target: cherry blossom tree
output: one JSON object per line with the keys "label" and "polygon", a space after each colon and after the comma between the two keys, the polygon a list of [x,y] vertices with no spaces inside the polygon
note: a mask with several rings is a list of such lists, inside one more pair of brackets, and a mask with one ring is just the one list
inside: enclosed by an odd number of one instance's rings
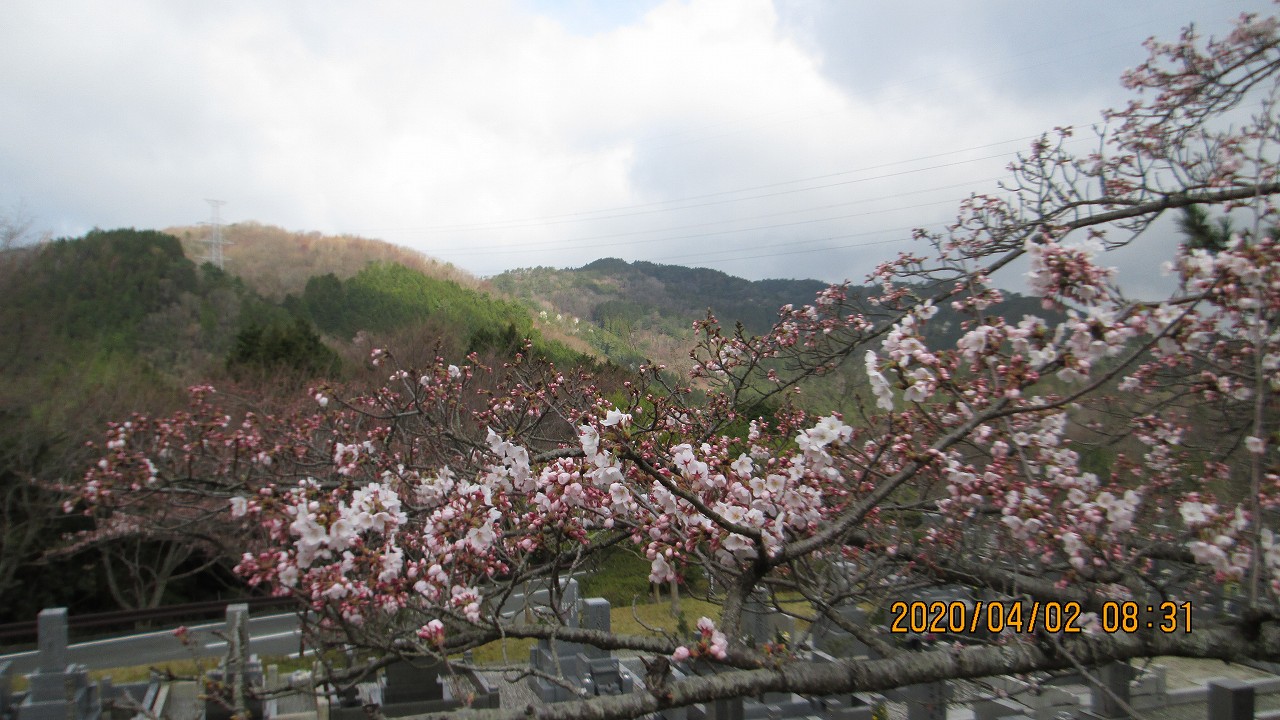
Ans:
{"label": "cherry blossom tree", "polygon": [[[916,232],[917,248],[876,268],[871,298],[834,285],[805,307],[784,307],[772,332],[756,337],[700,321],[693,373],[683,381],[663,367],[644,367],[616,393],[523,355],[504,367],[485,367],[474,355],[405,368],[388,349],[372,353],[388,381],[362,394],[315,387],[307,411],[271,418],[228,411],[211,388],[195,388],[189,413],[116,423],[75,504],[113,524],[155,530],[216,526],[240,545],[239,571],[248,581],[297,598],[331,637],[389,656],[438,656],[461,666],[461,652],[504,638],[552,638],[720,669],[672,680],[628,696],[589,698],[527,710],[541,717],[633,718],[662,708],[779,690],[815,695],[878,690],[928,681],[1057,670],[1160,655],[1280,661],[1280,550],[1277,532],[1280,359],[1280,244],[1264,230],[1276,224],[1280,22],[1244,15],[1226,38],[1203,40],[1188,29],[1175,43],[1149,42],[1150,59],[1123,77],[1135,98],[1097,129],[1099,151],[1081,157],[1068,152],[1069,127],[1036,140],[995,193],[970,197],[946,233]],[[709,579],[719,616],[701,619],[689,635],[626,636],[571,626],[560,616],[519,623],[501,613],[503,603],[528,582],[555,582],[621,544],[646,554],[654,583],[671,582],[696,565]],[[1160,216],[1194,204],[1229,211],[1239,232],[1217,253],[1183,247],[1167,263],[1173,291],[1163,298],[1130,298],[1105,260],[1110,250],[1159,238]],[[898,635],[850,623],[840,611],[851,604],[887,609],[923,586],[963,586],[1009,614],[1002,631],[984,639]],[[804,630],[770,644],[745,641],[743,615],[754,596],[808,623],[823,620],[856,635],[882,657],[821,662],[806,655]],[[848,362],[866,372],[853,414],[815,416],[790,403],[804,380]],[[1046,309],[1042,316],[1001,317],[999,302],[1022,270]],[[1188,613],[1165,631],[1139,623],[1128,609],[1169,602]],[[929,329],[941,307],[965,319],[960,340],[939,347]],[[1236,598],[1236,611],[1190,619],[1205,591],[1224,588]],[[1052,627],[1029,614],[1050,608],[1079,613]]]}

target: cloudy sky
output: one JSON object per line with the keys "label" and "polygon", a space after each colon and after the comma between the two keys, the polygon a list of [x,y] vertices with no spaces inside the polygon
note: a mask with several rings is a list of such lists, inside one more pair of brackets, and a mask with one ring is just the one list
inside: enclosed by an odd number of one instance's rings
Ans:
{"label": "cloudy sky", "polygon": [[1117,78],[1145,57],[1140,42],[1151,35],[1169,39],[1191,20],[1206,34],[1220,34],[1241,11],[1270,11],[1263,0],[942,0],[892,3],[875,0],[481,0],[438,2],[171,2],[167,0],[7,0],[0,4],[0,213],[19,208],[54,235],[77,235],[92,227],[160,228],[208,220],[208,198],[223,200],[224,221],[256,221],[295,230],[358,234],[403,244],[485,276],[531,265],[576,266],[604,256],[713,267],[746,277],[862,278],[874,262],[901,250],[912,226],[940,227],[969,192],[991,190],[1008,162],[1035,134],[1059,125],[1087,126],[1126,98]]}

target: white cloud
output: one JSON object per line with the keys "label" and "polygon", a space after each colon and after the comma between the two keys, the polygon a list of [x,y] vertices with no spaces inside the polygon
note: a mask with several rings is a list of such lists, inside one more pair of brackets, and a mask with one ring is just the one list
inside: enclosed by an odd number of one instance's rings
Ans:
{"label": "white cloud", "polygon": [[0,10],[0,203],[24,199],[40,221],[61,234],[120,225],[158,227],[200,220],[207,196],[228,200],[223,216],[328,232],[353,232],[399,241],[483,274],[530,264],[579,265],[605,255],[716,266],[744,276],[858,277],[913,225],[945,221],[957,197],[992,186],[1008,157],[979,159],[1019,148],[1010,141],[1059,124],[1092,120],[1117,95],[1118,70],[1141,57],[1140,39],[1201,15],[1217,23],[1237,10],[1189,3],[1138,3],[1118,8],[1101,1],[1034,11],[1002,3],[932,4],[929,10],[815,0],[699,0],[618,4],[527,0],[284,4],[234,3],[180,5],[152,0],[121,0],[112,4],[12,2]]}

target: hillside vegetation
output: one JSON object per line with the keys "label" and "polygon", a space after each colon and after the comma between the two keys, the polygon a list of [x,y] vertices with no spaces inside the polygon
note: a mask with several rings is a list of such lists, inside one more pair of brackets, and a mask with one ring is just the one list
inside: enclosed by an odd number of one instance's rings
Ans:
{"label": "hillside vegetation", "polygon": [[[246,223],[226,227],[226,270],[204,263],[206,228],[177,228],[174,233],[129,229],[102,231],[0,253],[0,287],[7,301],[0,309],[0,369],[7,380],[0,388],[0,482],[4,541],[0,553],[0,620],[31,616],[42,604],[68,604],[79,612],[205,597],[212,580],[232,594],[243,592],[222,566],[205,567],[206,558],[181,545],[79,546],[67,550],[61,536],[90,526],[88,519],[60,514],[60,486],[74,485],[90,462],[84,443],[100,439],[106,422],[137,412],[163,413],[180,407],[188,385],[210,383],[260,414],[296,401],[301,389],[318,382],[354,386],[385,380],[385,371],[367,364],[371,347],[390,347],[407,364],[431,363],[438,354],[455,363],[474,351],[485,363],[500,364],[531,340],[533,352],[565,368],[606,358],[626,368],[648,361],[666,363],[676,375],[687,372],[695,322],[712,309],[729,328],[740,321],[747,332],[766,332],[783,304],[807,305],[824,284],[813,280],[746,280],[712,270],[605,259],[576,269],[537,268],[506,273],[486,282],[408,250],[364,238],[323,236]],[[863,380],[860,363],[848,363],[837,371],[806,382],[799,403],[808,409],[842,409]],[[89,589],[112,587],[110,600]]]}
{"label": "hillside vegetation", "polygon": [[[199,268],[184,256],[177,238],[152,231],[94,231],[79,239],[63,239],[38,246],[0,253],[0,285],[6,302],[0,306],[0,620],[33,616],[41,605],[62,603],[83,610],[87,598],[102,598],[103,558],[94,552],[48,561],[44,554],[57,546],[62,533],[85,527],[83,521],[57,511],[61,498],[53,491],[59,484],[77,481],[91,461],[84,442],[101,434],[108,419],[127,417],[133,411],[156,411],[179,405],[184,384],[219,373],[234,342],[241,308],[253,295],[240,282],[211,268]],[[90,610],[111,607],[100,599],[88,600]]]}
{"label": "hillside vegetation", "polygon": [[782,304],[808,304],[825,284],[815,280],[773,280],[751,281],[714,270],[605,258],[576,269],[533,268],[510,271],[491,278],[490,283],[498,291],[528,303],[545,323],[584,340],[598,353],[628,366],[648,359],[675,367],[687,366],[692,340],[691,324],[712,309],[728,327],[739,321],[751,332],[764,333],[773,323]]}
{"label": "hillside vegetation", "polygon": [[362,384],[386,375],[366,362],[372,346],[394,346],[407,358],[446,355],[457,361],[473,350],[486,362],[502,362],[531,338],[535,353],[569,366],[585,359],[559,342],[542,338],[525,306],[484,293],[473,278],[389,244],[355,238],[326,238],[249,225],[230,228],[227,271],[199,261],[201,248],[170,233],[128,229],[100,231],[0,253],[0,339],[0,494],[0,621],[31,616],[43,605],[64,604],[79,612],[201,598],[231,579],[222,567],[204,568],[207,559],[184,548],[155,544],[64,548],[63,534],[90,527],[86,518],[61,513],[59,488],[77,483],[90,463],[85,442],[100,439],[108,421],[126,418],[133,412],[171,412],[184,404],[186,386],[207,383],[244,399],[259,413],[297,400],[299,390],[314,382]]}
{"label": "hillside vegetation", "polygon": [[535,351],[555,361],[569,363],[579,360],[572,351],[557,342],[544,340],[534,325],[526,307],[450,281],[431,277],[398,263],[374,262],[344,281],[332,273],[310,278],[300,294],[286,296],[283,306],[313,322],[324,332],[335,338],[349,338],[361,333],[388,335],[430,321],[437,330],[442,343],[455,355],[490,351],[509,356],[518,350],[525,339],[533,340]]}
{"label": "hillside vegetation", "polygon": [[[381,241],[350,235],[326,235],[316,232],[295,232],[253,221],[223,226],[225,268],[263,296],[280,301],[286,294],[301,294],[311,277],[333,274],[342,279],[354,276],[372,262],[396,263],[434,279],[450,281],[467,288],[478,288],[482,283],[469,273],[448,263],[443,263],[412,250]],[[208,238],[212,230],[206,226],[178,226],[164,230],[180,240],[187,257],[201,263],[209,254]]]}
{"label": "hillside vegetation", "polygon": [[[696,342],[692,324],[713,311],[724,328],[732,329],[740,322],[747,334],[766,334],[777,320],[780,307],[809,305],[827,284],[813,279],[771,279],[752,281],[715,270],[605,258],[575,269],[540,267],[508,271],[488,281],[498,291],[524,302],[537,312],[541,325],[584,340],[594,352],[628,368],[647,362],[664,364],[673,372],[684,375],[692,365],[689,355]],[[861,362],[848,362],[832,373],[805,380],[798,404],[806,409],[826,413],[835,410],[849,412],[855,409],[850,403],[853,389],[866,382]],[[1037,301],[1010,291],[991,313],[1016,318],[1031,313],[1046,314]],[[961,317],[945,306],[929,330],[930,338],[946,344],[959,336]],[[848,292],[855,302],[864,301],[872,289],[853,285]]]}

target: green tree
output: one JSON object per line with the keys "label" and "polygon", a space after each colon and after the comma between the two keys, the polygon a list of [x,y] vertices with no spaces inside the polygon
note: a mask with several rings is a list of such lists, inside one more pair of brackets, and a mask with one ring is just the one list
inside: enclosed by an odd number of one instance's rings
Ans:
{"label": "green tree", "polygon": [[1183,208],[1182,214],[1178,221],[1178,228],[1187,239],[1187,246],[1192,249],[1202,249],[1215,254],[1226,248],[1233,232],[1232,221],[1228,216],[1219,217],[1215,222],[1210,219],[1208,212],[1202,205],[1188,205]]}
{"label": "green tree", "polygon": [[227,370],[235,376],[243,377],[246,372],[296,371],[311,377],[333,375],[341,368],[338,355],[325,345],[310,323],[304,317],[292,316],[263,324],[255,320],[250,322],[237,334],[234,345],[226,361]]}

